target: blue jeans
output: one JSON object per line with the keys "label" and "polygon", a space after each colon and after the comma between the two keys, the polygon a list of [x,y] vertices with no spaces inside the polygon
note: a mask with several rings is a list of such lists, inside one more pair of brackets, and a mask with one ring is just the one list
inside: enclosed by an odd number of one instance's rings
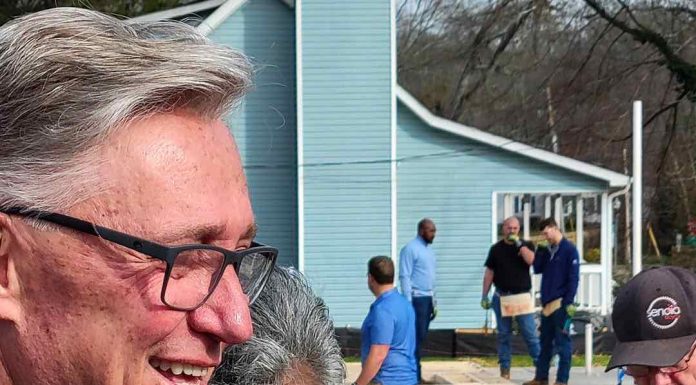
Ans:
{"label": "blue jeans", "polygon": [[421,380],[421,348],[427,335],[432,313],[434,312],[432,297],[428,296],[423,297],[412,297],[412,304],[414,308],[416,317],[415,316],[416,324],[416,353],[417,371],[418,379]]}
{"label": "blue jeans", "polygon": [[549,371],[550,361],[554,352],[554,347],[559,357],[559,364],[556,378],[556,382],[567,384],[569,377],[572,349],[572,344],[570,336],[562,331],[568,316],[563,306],[547,317],[541,316],[541,352],[537,363],[535,379],[540,380],[547,380]]}
{"label": "blue jeans", "polygon": [[[500,299],[498,294],[494,294],[492,301],[492,308],[495,314],[497,326],[497,344],[500,368],[510,369],[511,364],[511,353],[512,317],[501,317]],[[540,352],[540,348],[539,339],[536,333],[536,326],[533,313],[517,316],[515,317],[520,328],[520,331],[526,343],[528,352],[536,365]]]}

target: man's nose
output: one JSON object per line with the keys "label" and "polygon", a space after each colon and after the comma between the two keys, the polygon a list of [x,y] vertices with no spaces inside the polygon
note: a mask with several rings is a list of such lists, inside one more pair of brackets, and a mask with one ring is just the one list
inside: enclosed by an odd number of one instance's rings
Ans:
{"label": "man's nose", "polygon": [[187,320],[191,328],[198,332],[210,335],[217,340],[228,345],[244,343],[252,337],[252,326],[247,296],[243,292],[234,270],[229,266],[216,289],[206,302],[198,308],[188,313]]}

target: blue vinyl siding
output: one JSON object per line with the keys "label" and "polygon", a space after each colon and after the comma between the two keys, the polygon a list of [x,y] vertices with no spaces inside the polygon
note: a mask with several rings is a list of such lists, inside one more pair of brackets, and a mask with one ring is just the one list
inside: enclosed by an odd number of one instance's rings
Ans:
{"label": "blue vinyl siding", "polygon": [[492,226],[492,196],[494,191],[500,192],[525,190],[536,191],[602,191],[608,188],[606,183],[516,154],[435,129],[422,121],[400,102],[397,107],[398,113],[397,149],[399,162],[397,174],[398,186],[398,242],[400,247],[414,237],[416,224],[422,217],[430,217],[436,222],[438,232],[433,246],[438,256],[437,277],[438,317],[432,328],[481,328],[484,322],[484,312],[479,307],[484,261],[490,246]]}
{"label": "blue vinyl siding", "polygon": [[344,1],[304,0],[301,5],[302,19],[303,100],[304,180],[305,272],[316,290],[326,301],[337,326],[359,327],[373,298],[366,285],[366,263],[371,256],[390,253],[391,226],[390,167],[391,78],[390,55],[390,2],[385,0],[364,0]]}
{"label": "blue vinyl siding", "polygon": [[246,172],[253,207],[259,227],[258,240],[280,249],[279,262],[284,265],[297,265],[297,191],[295,73],[295,12],[279,0],[254,0],[246,3],[211,34],[212,40],[234,47],[250,57],[256,69],[255,86],[237,112],[229,117],[228,121],[239,146]]}
{"label": "blue vinyl siding", "polygon": [[[480,328],[485,316],[479,305],[483,265],[491,240],[493,193],[510,191],[593,192],[609,190],[606,182],[432,128],[399,102],[398,112],[391,109],[390,22],[390,2],[386,0],[359,0],[349,1],[303,0],[301,6],[294,10],[279,0],[250,0],[212,33],[211,38],[245,52],[257,66],[256,86],[239,110],[228,118],[242,155],[259,229],[258,240],[280,248],[282,265],[298,265],[297,169],[304,169],[304,269],[316,292],[326,300],[337,327],[359,327],[374,298],[367,288],[366,263],[371,256],[391,254],[391,223],[390,126],[392,113],[397,113],[397,231],[399,248],[415,236],[417,221],[426,216],[435,220],[439,230],[433,246],[438,256],[437,287],[440,313],[432,328]],[[295,10],[302,12],[302,69],[302,106],[296,106]],[[303,113],[303,164],[298,166],[296,108]]]}

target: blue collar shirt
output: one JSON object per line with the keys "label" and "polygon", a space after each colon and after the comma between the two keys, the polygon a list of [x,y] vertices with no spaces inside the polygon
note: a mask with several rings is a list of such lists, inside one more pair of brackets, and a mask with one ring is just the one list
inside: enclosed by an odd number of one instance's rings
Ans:
{"label": "blue collar shirt", "polygon": [[402,294],[411,302],[412,297],[433,296],[435,287],[436,257],[432,248],[427,244],[423,238],[418,236],[402,248],[399,258],[399,274],[400,286]]}

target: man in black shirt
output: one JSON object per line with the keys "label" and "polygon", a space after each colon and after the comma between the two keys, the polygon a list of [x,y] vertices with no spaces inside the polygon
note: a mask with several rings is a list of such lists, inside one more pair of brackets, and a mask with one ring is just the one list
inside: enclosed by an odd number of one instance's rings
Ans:
{"label": "man in black shirt", "polygon": [[[485,269],[481,305],[486,310],[492,307],[496,316],[498,343],[498,351],[501,377],[509,379],[510,375],[512,321],[513,317],[517,320],[520,331],[526,342],[529,354],[536,364],[540,351],[539,339],[536,333],[536,328],[530,291],[531,285],[530,267],[534,260],[534,247],[530,242],[520,241],[519,236],[520,224],[518,218],[510,217],[505,220],[503,224],[504,239],[498,242],[491,247],[485,263]],[[488,296],[492,283],[496,288],[491,302]],[[501,307],[501,299],[506,303],[504,316]],[[526,300],[529,306],[519,306],[524,304]]]}

